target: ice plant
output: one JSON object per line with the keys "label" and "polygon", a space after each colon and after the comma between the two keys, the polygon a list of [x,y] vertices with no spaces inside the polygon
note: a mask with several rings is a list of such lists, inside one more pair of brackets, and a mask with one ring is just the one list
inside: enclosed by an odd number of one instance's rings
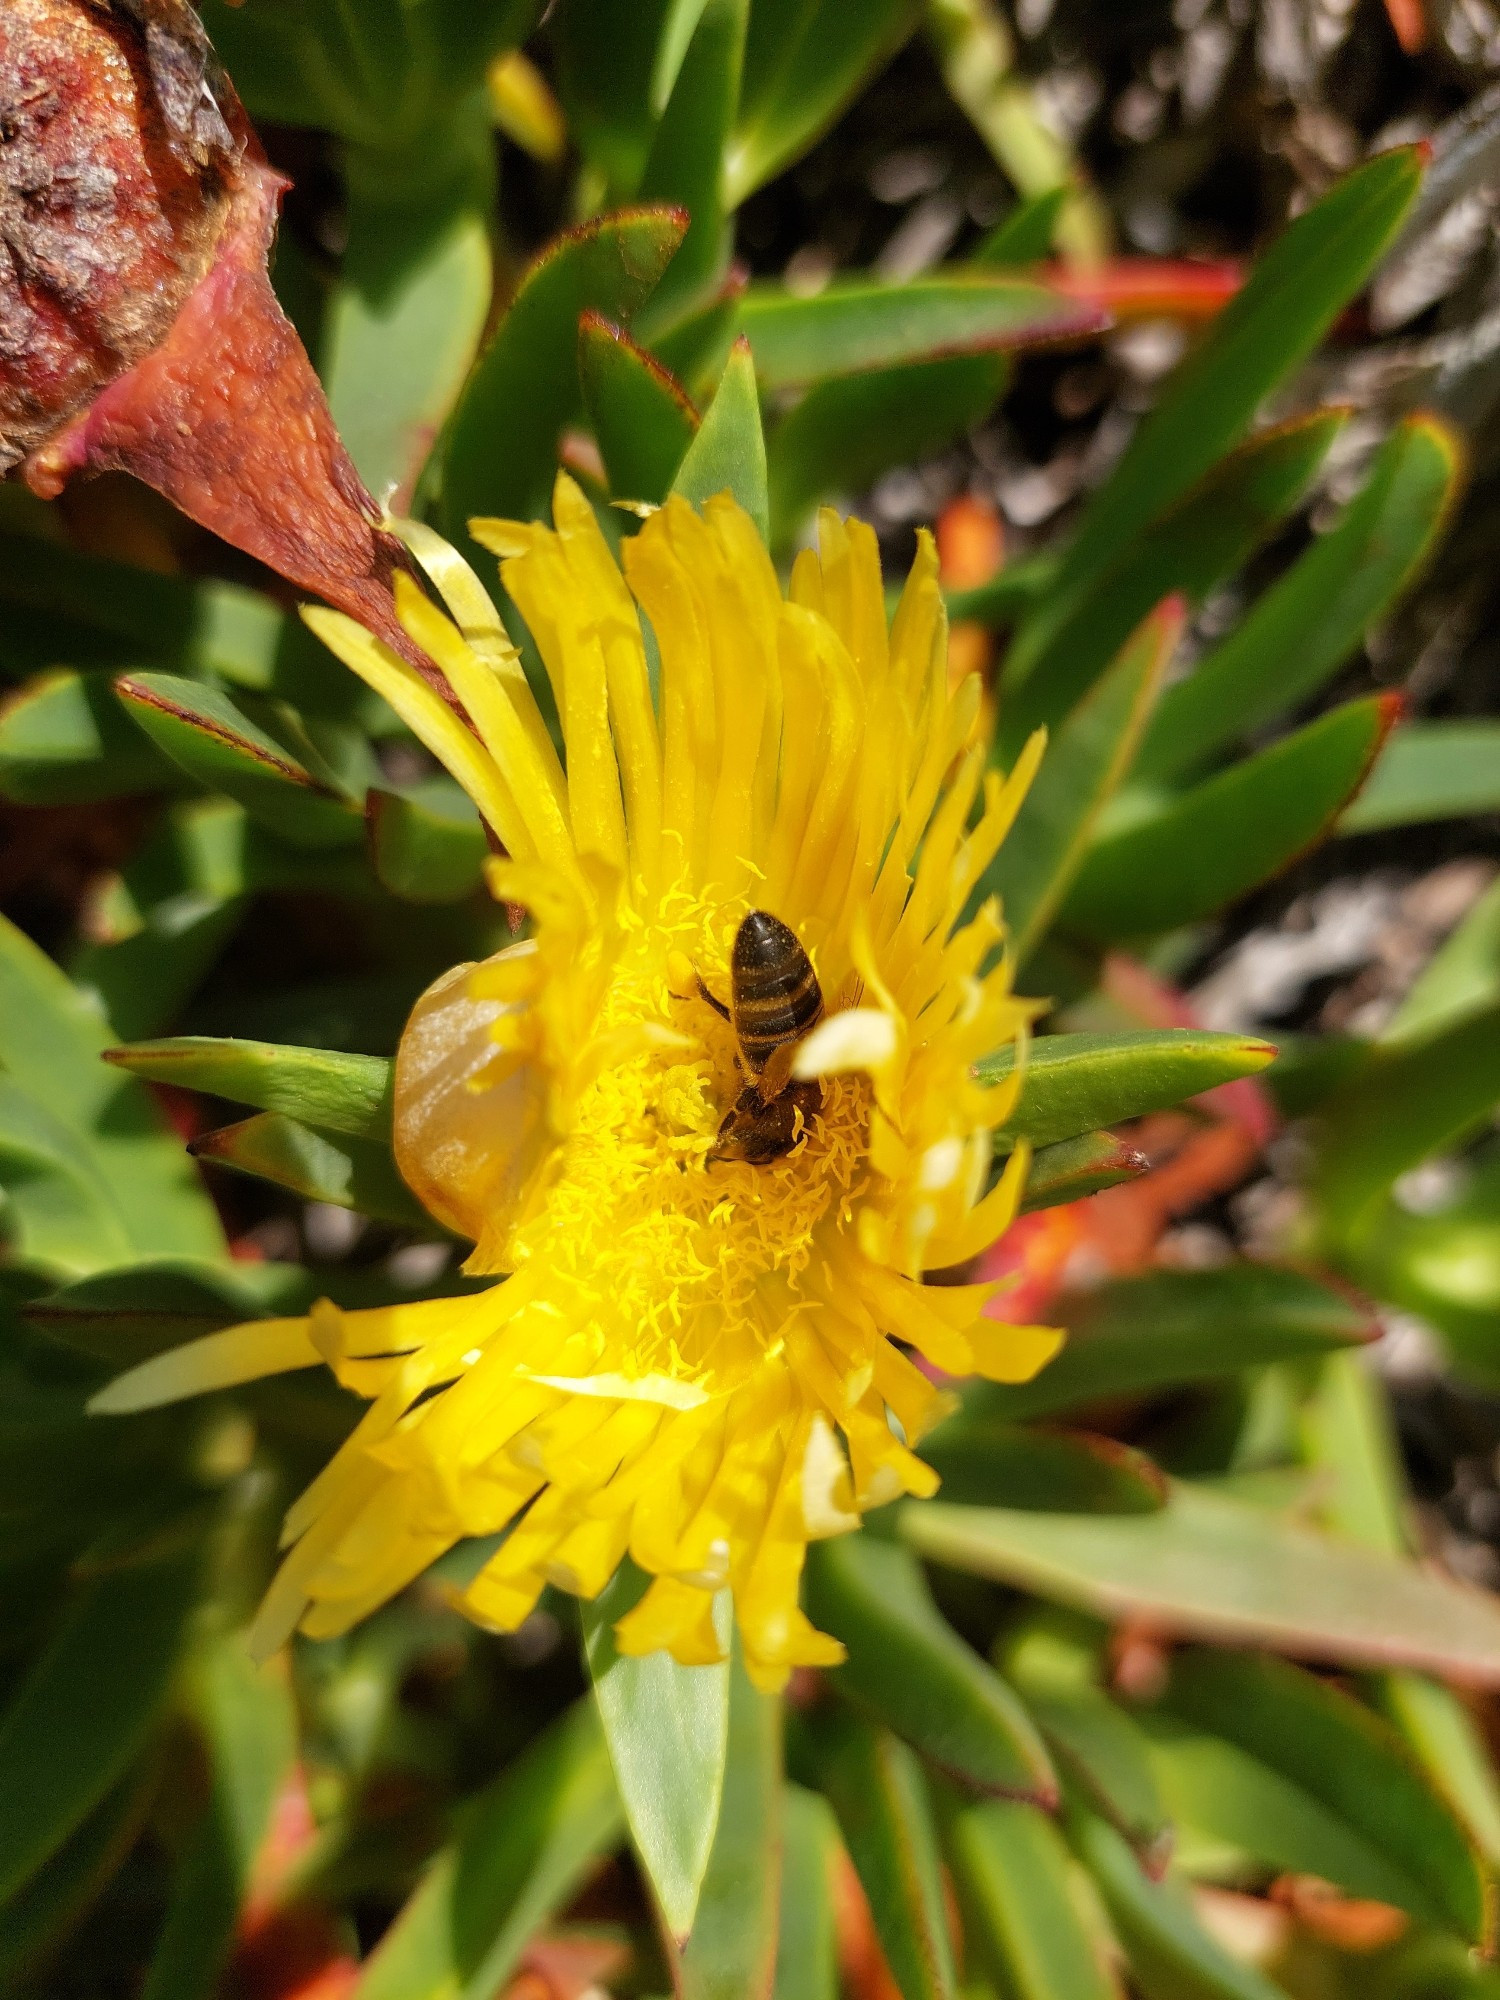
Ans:
{"label": "ice plant", "polygon": [[[322,1360],[372,1404],[356,1431],[287,1517],[289,1552],[259,1617],[258,1645],[345,1630],[463,1538],[511,1531],[459,1600],[484,1625],[513,1630],[549,1581],[591,1598],[628,1552],[655,1580],[617,1632],[628,1653],[667,1648],[684,1664],[715,1660],[714,1593],[731,1588],[749,1670],[762,1687],[842,1655],[796,1602],[808,1540],[855,1528],[864,1509],[938,1484],[913,1448],[947,1402],[908,1347],[943,1374],[1024,1380],[1050,1356],[1060,1336],[982,1317],[992,1286],[922,1283],[991,1245],[1016,1212],[1025,1149],[990,1188],[991,1134],[1013,1108],[1018,1081],[981,1088],[975,1059],[1024,1036],[1031,1010],[1012,994],[999,908],[969,905],[1036,768],[1040,739],[1002,780],[975,735],[979,681],[950,682],[935,553],[925,538],[889,631],[873,532],[825,512],[819,552],[799,556],[785,600],[755,526],[733,499],[669,500],[613,560],[587,500],[565,477],[555,489],[554,526],[475,522],[544,657],[567,740],[563,766],[492,604],[460,557],[425,530],[410,539],[453,617],[397,578],[401,621],[448,680],[473,729],[403,659],[342,614],[312,609],[308,621],[463,783],[507,852],[489,870],[494,894],[529,911],[533,934],[479,966],[457,968],[419,1001],[396,1058],[395,1140],[402,1172],[433,1213],[476,1243],[467,1270],[507,1278],[474,1296],[244,1325],[152,1361],[107,1390],[98,1406],[121,1410]],[[746,1083],[734,1030],[708,997],[727,995],[729,945],[751,908],[779,916],[811,957],[827,1012],[795,1050],[794,1077],[820,1086],[789,1150],[759,1163],[718,1155],[720,1125]]]}

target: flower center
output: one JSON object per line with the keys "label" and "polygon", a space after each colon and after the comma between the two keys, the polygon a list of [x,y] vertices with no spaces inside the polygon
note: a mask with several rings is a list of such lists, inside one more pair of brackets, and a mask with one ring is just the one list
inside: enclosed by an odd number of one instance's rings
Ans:
{"label": "flower center", "polygon": [[[511,1250],[516,1268],[537,1259],[572,1329],[556,1372],[585,1375],[608,1354],[617,1368],[623,1344],[629,1373],[711,1377],[716,1390],[731,1387],[773,1350],[804,1295],[803,1279],[832,1234],[852,1226],[868,1170],[869,1087],[862,1077],[834,1077],[823,1086],[821,1107],[789,1151],[761,1162],[712,1157],[723,1119],[748,1082],[731,1029],[700,996],[671,992],[659,934],[650,950],[628,951],[612,978],[595,1033],[601,1046],[613,1033],[647,1022],[667,1031],[673,1041],[612,1062],[578,1090],[570,1129],[549,1162],[544,1197],[517,1230]],[[711,990],[725,991],[723,979],[707,975]]]}

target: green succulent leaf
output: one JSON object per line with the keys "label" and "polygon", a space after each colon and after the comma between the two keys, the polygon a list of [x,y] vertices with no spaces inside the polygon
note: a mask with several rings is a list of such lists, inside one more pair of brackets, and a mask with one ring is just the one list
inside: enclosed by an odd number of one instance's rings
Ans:
{"label": "green succulent leaf", "polygon": [[1345,177],[1282,234],[1213,325],[1206,339],[1177,374],[1110,477],[1091,500],[1066,562],[1058,594],[1067,601],[1098,578],[1149,523],[1188,491],[1244,432],[1266,396],[1310,354],[1373,271],[1399,229],[1421,182],[1422,158],[1417,147],[1403,147],[1381,154]]}
{"label": "green succulent leaf", "polygon": [[1169,1385],[1223,1379],[1247,1368],[1285,1360],[1316,1359],[1374,1338],[1378,1329],[1370,1314],[1343,1293],[1302,1274],[1267,1265],[1244,1263],[1207,1271],[1159,1271],[1112,1282],[1068,1300],[1069,1338],[1057,1356],[1029,1384],[986,1384],[968,1392],[965,1421],[993,1417],[1012,1420],[1044,1416],[1106,1398],[1144,1394]]}
{"label": "green succulent leaf", "polygon": [[1257,601],[1233,632],[1166,693],[1150,723],[1135,770],[1138,781],[1156,784],[1194,771],[1229,746],[1313,695],[1357,646],[1367,628],[1386,611],[1426,558],[1453,502],[1462,470],[1457,439],[1438,419],[1423,415],[1399,424],[1375,461],[1370,477],[1339,520]]}
{"label": "green succulent leaf", "polygon": [[1151,1763],[1151,1746],[1135,1719],[1100,1687],[1095,1649],[1079,1643],[1062,1622],[1064,1614],[1039,1610],[1003,1641],[999,1655],[1074,1792],[1124,1834],[1148,1866],[1164,1862],[1171,1845],[1171,1827]]}
{"label": "green succulent leaf", "polygon": [[827,1802],[818,1794],[789,1783],[783,1793],[783,1857],[776,1968],[771,2000],[836,2000],[839,1992],[835,1906],[835,1871],[841,1850],[837,1824]]}
{"label": "green succulent leaf", "polygon": [[[558,60],[557,83],[571,133],[614,199],[630,199],[638,188],[655,128],[676,78],[674,62],[680,62],[704,0],[644,0],[623,9],[616,0],[573,0],[557,10],[551,29]],[[607,64],[598,60],[602,48],[610,52]]]}
{"label": "green succulent leaf", "polygon": [[933,1604],[918,1563],[908,1550],[869,1535],[843,1536],[817,1545],[810,1555],[806,1592],[808,1616],[847,1646],[849,1659],[828,1676],[842,1693],[908,1741],[930,1761],[979,1789],[1056,1804],[1056,1781],[1043,1746],[1017,1698],[1003,1680],[955,1634]]}
{"label": "green succulent leaf", "polygon": [[1066,1844],[1054,1823],[1034,1806],[998,1799],[967,1808],[955,1817],[946,1837],[970,1937],[980,1963],[992,1966],[1004,1989],[1022,2000],[1113,2000],[1119,1990],[1109,1968],[1104,1941],[1079,1894]]}
{"label": "green succulent leaf", "polygon": [[749,0],[694,0],[697,18],[651,144],[637,197],[640,201],[677,204],[691,217],[685,239],[645,309],[642,323],[660,328],[711,294],[727,270],[731,246],[726,220],[724,158],[739,99]]}
{"label": "green succulent leaf", "polygon": [[1181,600],[1170,600],[1150,615],[1058,728],[1018,815],[982,884],[983,894],[999,893],[1017,964],[1023,965],[1066,895],[1083,861],[1100,814],[1126,777],[1183,626]]}
{"label": "green succulent leaf", "polygon": [[584,313],[579,328],[579,364],[585,404],[606,469],[613,497],[658,504],[667,494],[701,422],[689,398],[669,370],[619,328],[597,313]]}
{"label": "green succulent leaf", "polygon": [[818,1714],[816,1731],[809,1740],[820,1787],[832,1805],[867,1898],[885,1956],[905,2000],[956,2000],[957,1980],[943,1897],[937,1836],[926,1782],[916,1756],[896,1737],[843,1708],[828,1708]]}
{"label": "green succulent leaf", "polygon": [[220,689],[159,673],[138,673],[117,678],[114,689],[129,713],[162,752],[199,784],[237,800],[253,818],[292,843],[318,848],[351,844],[359,839],[362,824],[354,796],[336,784],[326,768],[316,776],[302,760],[255,723]]}
{"label": "green succulent leaf", "polygon": [[[730,1671],[727,1655],[722,1665],[681,1666],[664,1650],[636,1659],[618,1653],[612,1627],[640,1598],[649,1580],[627,1563],[582,1613],[585,1654],[627,1821],[665,1924],[679,1949],[688,1944],[719,1821],[728,1747]],[[716,1604],[716,1627],[721,1644],[728,1646],[733,1624],[727,1598]]]}
{"label": "green succulent leaf", "polygon": [[491,850],[477,809],[454,781],[439,776],[401,793],[372,788],[366,798],[367,835],[376,876],[383,887],[403,901],[431,904],[460,903],[482,888],[484,864]]}
{"label": "green succulent leaf", "polygon": [[1395,731],[1370,773],[1368,784],[1341,815],[1339,832],[1358,833],[1500,811],[1500,722],[1415,722]]}
{"label": "green succulent leaf", "polygon": [[1151,1514],[1070,1516],[910,1502],[897,1517],[902,1537],[929,1560],[974,1572],[1101,1618],[1139,1620],[1166,1634],[1278,1650],[1301,1657],[1359,1666],[1414,1666],[1492,1686],[1500,1677],[1500,1610],[1488,1597],[1406,1563],[1288,1523],[1263,1508],[1178,1482],[1165,1508]]}
{"label": "green succulent leaf", "polygon": [[1277,524],[1299,503],[1349,415],[1344,409],[1323,410],[1260,433],[1214,466],[1196,486],[1130,540],[1110,565],[1086,587],[1066,596],[1061,585],[1022,629],[1004,662],[1003,742],[1017,746],[1037,725],[1057,726],[1088,689],[1146,614],[1171,592],[1197,602],[1241,566]]}
{"label": "green succulent leaf", "polygon": [[754,519],[763,537],[769,535],[766,453],[752,358],[747,342],[739,339],[732,350],[721,383],[677,471],[672,490],[697,505],[727,490]]}
{"label": "green succulent leaf", "polygon": [[[1487,1928],[1485,1883],[1481,1865],[1466,1833],[1389,1727],[1363,1705],[1305,1670],[1275,1659],[1195,1649],[1175,1655],[1161,1708],[1192,1732],[1187,1754],[1168,1737],[1168,1768],[1188,1767],[1196,1822],[1277,1867],[1332,1879],[1354,1895],[1392,1902],[1423,1922],[1454,1930],[1476,1944]],[[1265,1772],[1284,1786],[1282,1813],[1267,1808],[1277,1788],[1255,1784],[1255,1772]],[[1234,1757],[1214,1757],[1213,1745],[1232,1746]],[[1247,1780],[1238,1790],[1230,1774]]]}
{"label": "green succulent leaf", "polygon": [[1080,1810],[1069,1818],[1070,1842],[1099,1889],[1114,1930],[1124,1948],[1134,1982],[1146,2000],[1285,2000],[1284,1990],[1253,1967],[1231,1956],[1199,1923],[1184,1888],[1174,1880],[1152,1882],[1122,1836],[1103,1820]]}
{"label": "green succulent leaf", "polygon": [[[1253,1075],[1275,1059],[1274,1047],[1255,1038],[1193,1030],[1166,1030],[1117,1035],[1065,1034],[1042,1036],[1028,1050],[1025,1086],[1019,1107],[999,1136],[1002,1146],[1024,1137],[1040,1149],[1180,1102],[1236,1078]],[[1006,1048],[976,1065],[979,1079],[988,1085],[1002,1081],[1014,1069],[1015,1051]]]}
{"label": "green succulent leaf", "polygon": [[138,1076],[283,1114],[323,1129],[386,1144],[390,1143],[392,1064],[380,1058],[235,1039],[190,1035],[106,1050],[107,1061]]}
{"label": "green succulent leaf", "polygon": [[1022,268],[1046,258],[1051,248],[1056,225],[1073,189],[1063,184],[1020,201],[971,254],[972,263],[1002,268]]}
{"label": "green succulent leaf", "polygon": [[51,1124],[71,1134],[66,1155],[84,1161],[88,1181],[103,1184],[132,1252],[217,1258],[224,1243],[211,1203],[141,1083],[109,1070],[99,1059],[113,1037],[88,995],[72,985],[54,963],[15,927],[0,919],[0,1065],[8,1072],[7,1085],[33,1099]]}
{"label": "green succulent leaf", "polygon": [[166,1350],[249,1319],[305,1312],[328,1286],[316,1273],[296,1264],[213,1263],[190,1259],[145,1259],[72,1282],[25,1304],[24,1320],[64,1346],[116,1367],[129,1366]]}
{"label": "green succulent leaf", "polygon": [[734,205],[792,163],[828,128],[873,74],[917,27],[920,10],[915,0],[871,0],[853,9],[836,0],[757,0],[751,12],[737,128],[725,162],[729,201]]}
{"label": "green succulent leaf", "polygon": [[1283,869],[1329,832],[1365,780],[1396,718],[1396,704],[1386,696],[1346,703],[1273,745],[1175,797],[1136,801],[1122,796],[1119,823],[1099,832],[1061,909],[1061,924],[1098,942],[1171,930],[1214,914]]}
{"label": "green succulent leaf", "polygon": [[1317,1184],[1332,1227],[1349,1234],[1367,1226],[1381,1196],[1402,1173],[1481,1126],[1500,1097],[1500,1003],[1494,1003],[1422,1038],[1378,1053],[1368,1069],[1326,1105],[1321,1122]]}
{"label": "green succulent leaf", "polygon": [[1042,341],[1079,336],[1098,330],[1100,315],[1032,282],[958,270],[897,285],[862,278],[838,279],[814,296],[799,298],[777,286],[751,286],[739,305],[739,326],[752,343],[760,385],[770,391],[957,354],[1006,352]]}
{"label": "green succulent leaf", "polygon": [[984,417],[1003,393],[1010,368],[1004,356],[983,354],[917,361],[905,366],[834,377],[815,383],[777,424],[767,442],[773,533],[778,547],[792,540],[807,515],[825,495],[861,493],[892,465],[918,462],[951,443]]}
{"label": "green succulent leaf", "polygon": [[576,1703],[471,1803],[456,1843],[442,1850],[362,1970],[356,1990],[359,2000],[483,2000],[503,1987],[537,1927],[568,1900],[600,1856],[611,1850],[623,1835],[624,1822],[612,1767],[592,1697]]}
{"label": "green succulent leaf", "polygon": [[285,1187],[305,1200],[327,1203],[429,1234],[441,1232],[400,1179],[387,1144],[317,1129],[277,1112],[264,1114],[209,1133],[194,1141],[190,1149],[196,1158]]}
{"label": "green succulent leaf", "polygon": [[923,1443],[923,1456],[942,1476],[945,1499],[966,1504],[1062,1513],[1149,1513],[1166,1504],[1167,1479],[1146,1455],[1105,1435],[1011,1424],[991,1416],[959,1413]]}
{"label": "green succulent leaf", "polygon": [[449,539],[462,543],[468,518],[481,514],[533,519],[545,510],[557,467],[557,446],[563,427],[581,414],[582,394],[576,359],[579,317],[589,309],[625,325],[663,274],[687,231],[687,216],[672,207],[648,207],[601,217],[558,238],[528,267],[504,320],[474,368],[455,411],[440,456],[441,518]]}
{"label": "green succulent leaf", "polygon": [[185,1645],[200,1586],[204,1553],[201,1524],[162,1534],[144,1550],[115,1555],[100,1551],[54,1636],[36,1658],[0,1716],[0,1900],[11,1895],[64,1843],[121,1780],[160,1716]]}
{"label": "green succulent leaf", "polygon": [[741,1996],[767,1992],[774,1976],[782,1855],[782,1718],[780,1700],[757,1691],[749,1682],[737,1651],[731,1663],[728,1746],[718,1827],[699,1895],[694,1932],[675,1963],[675,1983],[682,2000],[741,2000]]}
{"label": "green succulent leaf", "polygon": [[179,772],[127,718],[114,693],[109,674],[57,668],[33,677],[0,705],[0,796],[27,805],[83,803],[145,791],[169,789],[180,783]]}
{"label": "green succulent leaf", "polygon": [[1040,1148],[1031,1159],[1021,1212],[1031,1212],[1081,1199],[1104,1189],[1138,1177],[1149,1168],[1146,1158],[1107,1132],[1098,1132]]}
{"label": "green succulent leaf", "polygon": [[1424,967],[1379,1039],[1389,1046],[1419,1041],[1500,1000],[1500,884],[1498,880],[1484,893]]}

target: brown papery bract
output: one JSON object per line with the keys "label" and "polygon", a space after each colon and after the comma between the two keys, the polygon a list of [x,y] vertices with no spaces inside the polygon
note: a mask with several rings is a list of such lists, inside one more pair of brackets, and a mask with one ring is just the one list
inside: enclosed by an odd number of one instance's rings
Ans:
{"label": "brown papery bract", "polygon": [[0,471],[18,467],[33,490],[50,499],[76,474],[123,470],[157,489],[192,519],[364,623],[436,680],[394,617],[390,579],[407,561],[342,446],[312,365],[272,291],[267,268],[284,181],[267,164],[235,94],[186,0],[6,0],[0,16]]}

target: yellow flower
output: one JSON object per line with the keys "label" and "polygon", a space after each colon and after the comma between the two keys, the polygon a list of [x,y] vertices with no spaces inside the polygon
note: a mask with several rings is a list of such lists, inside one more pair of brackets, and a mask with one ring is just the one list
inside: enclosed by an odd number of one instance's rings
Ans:
{"label": "yellow flower", "polygon": [[[628,1553],[655,1581],[617,1629],[626,1653],[666,1648],[683,1664],[717,1660],[713,1596],[731,1589],[749,1671],[763,1688],[843,1654],[798,1608],[807,1542],[857,1527],[862,1510],[938,1483],[912,1448],[948,1403],[906,1348],[947,1374],[1025,1380],[1053,1353],[1061,1335],[984,1318],[992,1286],[922,1284],[923,1272],[961,1264],[992,1243],[1013,1217],[1027,1164],[1021,1151],[988,1193],[992,1130],[1010,1114],[1020,1077],[986,1089],[972,1075],[976,1059],[1024,1037],[1031,1010],[1012,995],[997,907],[963,915],[1017,808],[1042,748],[1033,742],[1006,781],[986,768],[976,677],[948,687],[945,614],[926,537],[889,630],[874,534],[825,512],[819,552],[798,557],[786,599],[751,520],[726,494],[701,510],[672,498],[623,547],[623,577],[581,492],[564,477],[555,489],[554,524],[474,523],[541,650],[568,745],[563,767],[491,602],[459,556],[424,529],[407,532],[452,618],[398,578],[401,622],[446,676],[473,729],[393,652],[338,613],[308,611],[313,629],[392,706],[468,791],[507,852],[490,865],[493,893],[530,913],[532,936],[479,966],[457,968],[419,1001],[396,1058],[397,1162],[432,1213],[476,1242],[469,1272],[509,1276],[475,1296],[245,1325],[147,1363],[103,1392],[99,1408],[130,1409],[322,1360],[371,1404],[358,1428],[286,1517],[287,1555],[258,1619],[258,1646],[346,1630],[463,1538],[510,1533],[458,1601],[482,1625],[515,1629],[548,1582],[591,1598]],[[811,958],[826,1013],[795,1050],[794,1114],[772,1159],[725,1157],[719,1128],[748,1082],[733,1027],[722,1017],[733,937],[752,909],[781,918]]]}

